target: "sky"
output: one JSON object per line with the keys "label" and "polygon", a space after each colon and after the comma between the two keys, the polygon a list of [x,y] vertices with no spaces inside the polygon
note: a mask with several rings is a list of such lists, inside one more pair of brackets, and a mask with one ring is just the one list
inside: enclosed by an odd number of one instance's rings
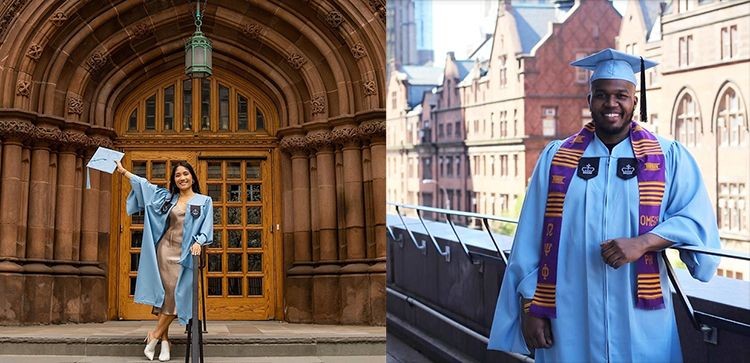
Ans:
{"label": "sky", "polygon": [[[497,0],[432,0],[433,14],[433,45],[435,60],[435,66],[443,67],[446,53],[454,50],[457,59],[464,59],[468,56],[470,51],[481,43],[483,31],[491,33],[494,31],[494,23],[497,12]],[[614,0],[614,6],[620,13],[624,12],[628,0]],[[489,14],[488,18],[482,19],[485,13]]]}

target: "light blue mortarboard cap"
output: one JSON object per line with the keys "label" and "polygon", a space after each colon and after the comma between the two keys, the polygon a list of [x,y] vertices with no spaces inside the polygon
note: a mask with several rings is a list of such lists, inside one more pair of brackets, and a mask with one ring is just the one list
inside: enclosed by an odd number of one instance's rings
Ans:
{"label": "light blue mortarboard cap", "polygon": [[[635,73],[641,72],[641,58],[609,48],[607,48],[589,56],[578,60],[571,63],[572,66],[588,69],[593,71],[590,80],[592,82],[598,79],[619,79],[624,80],[636,85]],[[643,68],[648,69],[657,65],[657,63],[649,60],[643,59]]]}

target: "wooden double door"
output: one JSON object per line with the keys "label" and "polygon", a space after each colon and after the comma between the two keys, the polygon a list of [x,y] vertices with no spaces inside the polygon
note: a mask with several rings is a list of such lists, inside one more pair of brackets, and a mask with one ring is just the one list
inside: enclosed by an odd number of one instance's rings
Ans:
{"label": "wooden double door", "polygon": [[[203,155],[199,152],[179,152],[154,150],[126,152],[123,165],[135,174],[145,177],[152,183],[167,188],[172,168],[177,161],[188,161],[196,170],[201,192],[213,198],[214,243],[207,247],[207,262],[203,282],[206,295],[207,319],[212,320],[266,320],[275,318],[274,313],[278,299],[275,262],[277,258],[274,240],[272,201],[273,197],[271,158],[271,152],[244,152],[241,156]],[[142,243],[144,215],[140,213],[128,217],[125,212],[125,200],[131,188],[124,177],[119,192],[120,205],[117,278],[117,315],[119,319],[131,320],[152,319],[151,307],[134,303],[133,299]]]}

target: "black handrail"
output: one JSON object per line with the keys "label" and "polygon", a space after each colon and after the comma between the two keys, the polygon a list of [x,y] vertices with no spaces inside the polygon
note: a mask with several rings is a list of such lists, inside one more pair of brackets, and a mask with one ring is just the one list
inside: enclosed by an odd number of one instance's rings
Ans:
{"label": "black handrail", "polygon": [[[201,328],[201,320],[199,314],[199,303],[203,300],[203,295],[199,293],[199,282],[202,287],[202,267],[204,266],[203,255],[192,255],[193,269],[193,280],[192,313],[192,317],[189,321],[187,327],[188,333],[186,349],[185,363],[189,363],[192,356],[192,363],[204,363],[203,348],[203,332]],[[205,321],[205,301],[203,301],[204,308],[203,312]]]}
{"label": "black handrail", "polygon": [[[489,220],[493,220],[508,223],[517,224],[518,220],[491,215],[404,204],[389,202],[387,204],[395,207],[401,221],[417,247],[425,248],[416,243],[416,238],[411,230],[406,227],[406,222],[401,212],[402,208],[415,210],[426,232],[436,246],[438,252],[442,252],[421,216],[422,211],[445,215],[447,222],[453,231],[456,238],[472,262],[474,262],[474,256],[503,261],[506,266],[508,262],[506,255],[510,252],[501,250],[495,240],[489,225]],[[681,304],[687,311],[692,324],[695,329],[702,332],[706,341],[715,341],[716,327],[708,324],[709,320],[714,325],[721,324],[726,329],[750,336],[750,325],[741,322],[731,321],[731,325],[723,323],[726,319],[695,310],[683,290],[664,250],[662,254],[667,270],[667,274],[671,284]],[[481,252],[469,250],[456,229],[452,220],[451,216],[459,216],[477,219],[481,219],[484,227],[495,247],[498,256],[489,255]],[[694,246],[676,245],[668,248],[675,250],[712,255],[750,261],[750,254],[733,251]],[[392,226],[387,226],[390,232],[391,237],[396,238],[392,230]],[[447,252],[449,246],[445,245]]]}

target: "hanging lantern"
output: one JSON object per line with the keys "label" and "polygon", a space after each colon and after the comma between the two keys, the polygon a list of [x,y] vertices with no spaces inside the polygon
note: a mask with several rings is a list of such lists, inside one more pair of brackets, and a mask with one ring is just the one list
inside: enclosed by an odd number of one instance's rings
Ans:
{"label": "hanging lantern", "polygon": [[202,16],[200,10],[200,5],[197,1],[195,21],[196,29],[191,38],[186,42],[185,49],[185,72],[188,77],[193,78],[203,78],[211,76],[212,72],[212,48],[211,41],[202,32],[200,28],[202,24]]}

